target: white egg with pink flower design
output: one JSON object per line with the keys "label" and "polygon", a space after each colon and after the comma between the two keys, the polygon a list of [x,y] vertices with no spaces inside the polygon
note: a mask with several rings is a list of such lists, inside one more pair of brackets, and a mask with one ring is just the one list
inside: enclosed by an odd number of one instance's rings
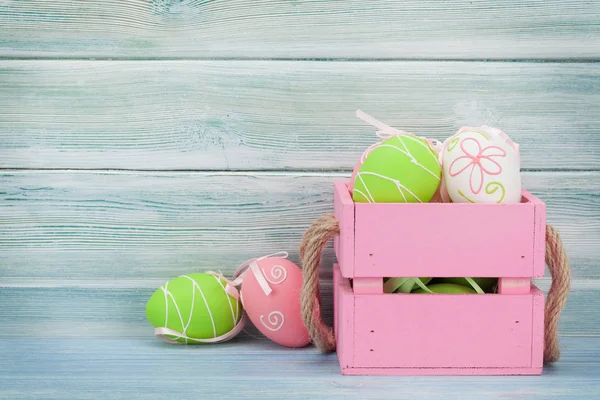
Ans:
{"label": "white egg with pink flower design", "polygon": [[522,184],[520,170],[519,146],[515,143],[503,132],[498,129],[483,126],[475,128],[467,127],[463,128],[445,141],[441,155],[444,185],[444,189],[453,202],[490,203],[518,203],[521,199]]}

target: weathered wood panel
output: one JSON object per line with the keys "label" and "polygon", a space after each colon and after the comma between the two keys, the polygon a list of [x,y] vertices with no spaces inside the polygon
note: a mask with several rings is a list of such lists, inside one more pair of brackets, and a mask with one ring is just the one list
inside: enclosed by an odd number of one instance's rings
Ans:
{"label": "weathered wood panel", "polygon": [[[295,262],[303,233],[318,216],[333,212],[333,180],[347,178],[349,174],[315,173],[222,173],[47,171],[0,171],[0,273],[1,277],[128,278],[167,278],[192,271],[218,269],[230,275],[243,260],[282,250],[289,251]],[[524,173],[524,185],[548,204],[548,222],[555,225],[563,235],[576,277],[598,277],[600,233],[600,172],[542,173]],[[333,261],[330,251],[327,263]]]}
{"label": "weathered wood panel", "polygon": [[155,58],[159,57],[290,58],[363,58],[514,59],[598,58],[600,54],[600,3],[596,0],[516,0],[506,1],[482,0],[469,2],[454,0],[444,2],[442,7],[437,0],[384,1],[368,3],[360,0],[332,1],[316,0],[265,0],[261,1],[231,0],[206,1],[198,0],[55,1],[41,0],[3,0],[0,4],[0,54],[6,57],[96,57]]}
{"label": "weathered wood panel", "polygon": [[392,125],[421,135],[444,139],[462,126],[485,124],[500,127],[522,145],[522,163],[524,169],[600,169],[600,63],[576,63],[395,62],[161,61],[150,62],[82,61],[0,61],[0,168],[81,168],[251,170],[300,169],[350,170],[366,148],[376,141],[375,130],[354,116],[357,107]]}
{"label": "weathered wood panel", "polygon": [[18,339],[0,339],[0,397],[13,400],[37,399],[54,400],[87,400],[101,397],[113,400],[129,400],[134,396],[149,400],[171,398],[215,399],[230,396],[240,399],[314,399],[318,400],[371,399],[381,400],[418,398],[425,400],[445,398],[458,398],[466,400],[527,398],[533,400],[564,400],[597,399],[600,392],[599,370],[600,338],[562,338],[563,353],[561,361],[555,365],[546,367],[542,376],[470,377],[427,377],[409,378],[369,377],[347,377],[341,375],[335,354],[322,355],[313,347],[291,350],[266,341],[258,341],[248,338],[218,345],[196,346],[177,346],[163,344],[156,339],[122,338],[95,340],[74,338],[60,339]]}

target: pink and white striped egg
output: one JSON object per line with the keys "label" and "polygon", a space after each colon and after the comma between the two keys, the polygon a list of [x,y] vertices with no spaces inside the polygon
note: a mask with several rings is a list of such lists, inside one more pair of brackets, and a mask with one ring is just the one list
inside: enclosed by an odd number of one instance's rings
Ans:
{"label": "pink and white striped egg", "polygon": [[301,269],[294,263],[284,258],[268,257],[256,261],[246,272],[244,276],[241,291],[241,300],[248,317],[261,333],[274,342],[287,347],[303,347],[309,344],[310,336],[302,320],[301,311],[300,297],[303,280]]}

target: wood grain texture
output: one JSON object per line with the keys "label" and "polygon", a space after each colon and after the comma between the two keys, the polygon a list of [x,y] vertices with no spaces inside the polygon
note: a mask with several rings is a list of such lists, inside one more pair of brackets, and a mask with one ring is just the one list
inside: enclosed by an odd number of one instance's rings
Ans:
{"label": "wood grain texture", "polygon": [[357,107],[391,125],[420,135],[444,139],[463,126],[487,124],[501,128],[521,145],[523,169],[600,169],[600,63],[378,62],[196,61],[5,61],[0,61],[0,168],[75,168],[245,170],[351,170],[363,151],[377,140],[374,129],[354,116]]}
{"label": "wood grain texture", "polygon": [[16,338],[0,340],[0,398],[15,400],[43,399],[48,400],[83,400],[103,398],[112,400],[149,399],[181,398],[214,399],[230,398],[243,399],[328,399],[341,400],[354,399],[393,400],[456,398],[467,400],[524,398],[534,400],[572,400],[600,398],[600,338],[563,338],[563,354],[560,362],[544,369],[543,375],[532,377],[509,376],[505,377],[345,377],[341,375],[335,354],[321,355],[313,348],[290,350],[265,341],[256,341],[249,338],[216,345],[198,347],[166,345],[154,339],[41,339]]}
{"label": "wood grain texture", "polygon": [[[28,280],[3,278],[0,282],[0,318],[3,322],[4,328],[0,333],[0,338],[22,337],[37,338],[54,338],[59,337],[82,338],[100,338],[153,337],[154,328],[148,322],[145,315],[146,304],[151,296],[165,281],[154,279],[121,281],[117,280],[66,280],[46,279]],[[330,325],[333,317],[333,290],[330,270],[323,276],[321,288],[323,299],[323,317]],[[240,336],[249,336],[259,340],[268,340],[249,321]],[[590,327],[581,328],[588,334]],[[575,312],[580,312],[579,308],[575,306]],[[584,305],[584,310],[590,311]],[[597,313],[592,311],[592,317]]]}
{"label": "wood grain texture", "polygon": [[[298,261],[298,251],[303,233],[318,216],[333,212],[333,181],[349,178],[349,174],[319,173],[230,173],[50,171],[0,171],[0,277],[127,278],[167,278],[197,270],[218,269],[230,275],[243,260],[283,250],[290,252],[292,261]],[[548,204],[548,223],[555,225],[564,239],[575,277],[598,277],[600,227],[600,172],[523,173],[524,186]],[[329,249],[326,262],[332,266],[333,252]]]}
{"label": "wood grain texture", "polygon": [[[18,278],[14,279],[1,278],[0,283],[0,319],[3,323],[3,328],[0,332],[0,338],[15,338],[19,337],[36,338],[98,338],[153,337],[153,328],[147,321],[145,315],[145,306],[152,293],[166,281],[160,279],[130,280],[125,281],[92,279],[83,280],[31,279]],[[573,281],[567,304],[560,320],[559,333],[564,336],[600,336],[600,327],[597,322],[600,318],[600,280],[595,279]],[[333,326],[333,294],[331,265],[323,273],[321,281],[324,320],[329,326]],[[268,340],[249,322],[242,336],[251,336],[258,340]],[[536,279],[537,286],[546,293],[550,285],[550,278]]]}
{"label": "wood grain texture", "polygon": [[[355,320],[354,329],[343,334],[353,342],[353,363],[350,368],[393,368],[399,370],[382,373],[392,375],[402,374],[401,368],[448,368],[467,369],[463,374],[477,375],[477,368],[507,368],[506,374],[514,373],[526,375],[538,372],[532,370],[542,366],[532,363],[533,346],[537,347],[542,341],[533,342],[533,333],[541,327],[534,325],[533,300],[544,295],[541,291],[533,289],[531,293],[520,295],[473,295],[404,295],[355,296],[352,313]],[[436,375],[451,374],[444,371],[412,372],[413,375],[426,375],[430,373]]]}
{"label": "wood grain texture", "polygon": [[228,0],[209,1],[201,0],[52,1],[42,0],[21,1],[3,0],[0,4],[0,54],[6,57],[92,57],[159,58],[164,57],[289,58],[386,58],[484,59],[547,58],[587,59],[600,57],[600,5],[599,1],[559,0],[514,0],[498,3],[493,0],[466,2],[455,0],[444,2],[443,8],[436,0],[420,0],[375,2],[367,7],[361,0],[334,1],[320,0],[264,0],[260,1]]}
{"label": "wood grain texture", "polygon": [[[440,203],[430,203],[425,206],[420,203],[386,204],[354,203],[354,224],[350,227],[354,232],[354,270],[340,264],[342,275],[347,278],[362,277],[389,277],[399,273],[405,277],[436,277],[445,276],[530,278],[544,275],[544,265],[534,269],[533,259],[536,248],[534,242],[534,207],[533,203],[505,204],[499,207],[492,207],[488,204],[472,204],[467,202],[454,204]],[[356,183],[367,195],[371,195],[359,176]],[[404,186],[398,186],[398,191],[404,190]],[[342,230],[339,235],[347,235]],[[376,190],[371,189],[374,196]]]}

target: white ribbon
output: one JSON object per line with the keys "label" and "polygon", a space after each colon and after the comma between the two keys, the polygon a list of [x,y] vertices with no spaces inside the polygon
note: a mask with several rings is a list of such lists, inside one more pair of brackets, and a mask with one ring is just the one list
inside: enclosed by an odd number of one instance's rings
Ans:
{"label": "white ribbon", "polygon": [[369,124],[379,129],[380,130],[376,132],[377,136],[383,139],[388,139],[394,136],[407,135],[411,136],[415,136],[414,134],[401,130],[399,130],[388,125],[365,113],[361,110],[359,108],[356,112],[356,116],[364,121]]}
{"label": "white ribbon", "polygon": [[227,279],[222,273],[213,271],[207,271],[208,274],[211,274],[217,277],[226,281],[225,290],[225,292],[233,297],[237,300],[241,299],[240,298],[240,294],[238,290],[235,286],[236,285],[232,285],[232,282]]}
{"label": "white ribbon", "polygon": [[235,287],[242,284],[245,275],[249,269],[254,275],[260,287],[267,296],[273,291],[265,278],[258,265],[258,261],[268,258],[281,258],[286,259],[290,256],[286,251],[279,252],[248,260],[241,264],[233,275],[233,280],[229,283]]}
{"label": "white ribbon", "polygon": [[290,256],[286,251],[281,251],[260,257],[247,260],[240,265],[233,275],[233,280],[230,280],[224,277],[222,273],[213,271],[207,271],[207,273],[214,275],[226,281],[225,292],[243,303],[243,300],[237,287],[241,285],[248,270],[252,271],[260,287],[267,296],[271,294],[272,290],[267,280],[264,276],[258,265],[258,261],[268,258],[281,258],[286,259]]}
{"label": "white ribbon", "polygon": [[[367,123],[379,129],[375,134],[384,141],[395,136],[406,136],[419,137],[412,133],[394,128],[382,122],[358,109],[356,112],[356,116]],[[433,150],[438,154],[443,145],[435,139],[421,138],[425,140]],[[364,163],[366,157],[382,142],[378,142],[368,147],[361,157],[361,163]]]}
{"label": "white ribbon", "polygon": [[[182,333],[169,328],[163,327],[155,328],[154,333],[156,337],[170,344],[184,344],[189,342],[204,343],[221,343],[230,340],[242,331],[246,322],[246,317],[243,313],[240,320],[232,330],[222,335],[213,338],[203,339],[192,338]],[[179,342],[177,339],[186,339],[186,343]],[[173,339],[166,336],[173,336],[177,338]]]}

